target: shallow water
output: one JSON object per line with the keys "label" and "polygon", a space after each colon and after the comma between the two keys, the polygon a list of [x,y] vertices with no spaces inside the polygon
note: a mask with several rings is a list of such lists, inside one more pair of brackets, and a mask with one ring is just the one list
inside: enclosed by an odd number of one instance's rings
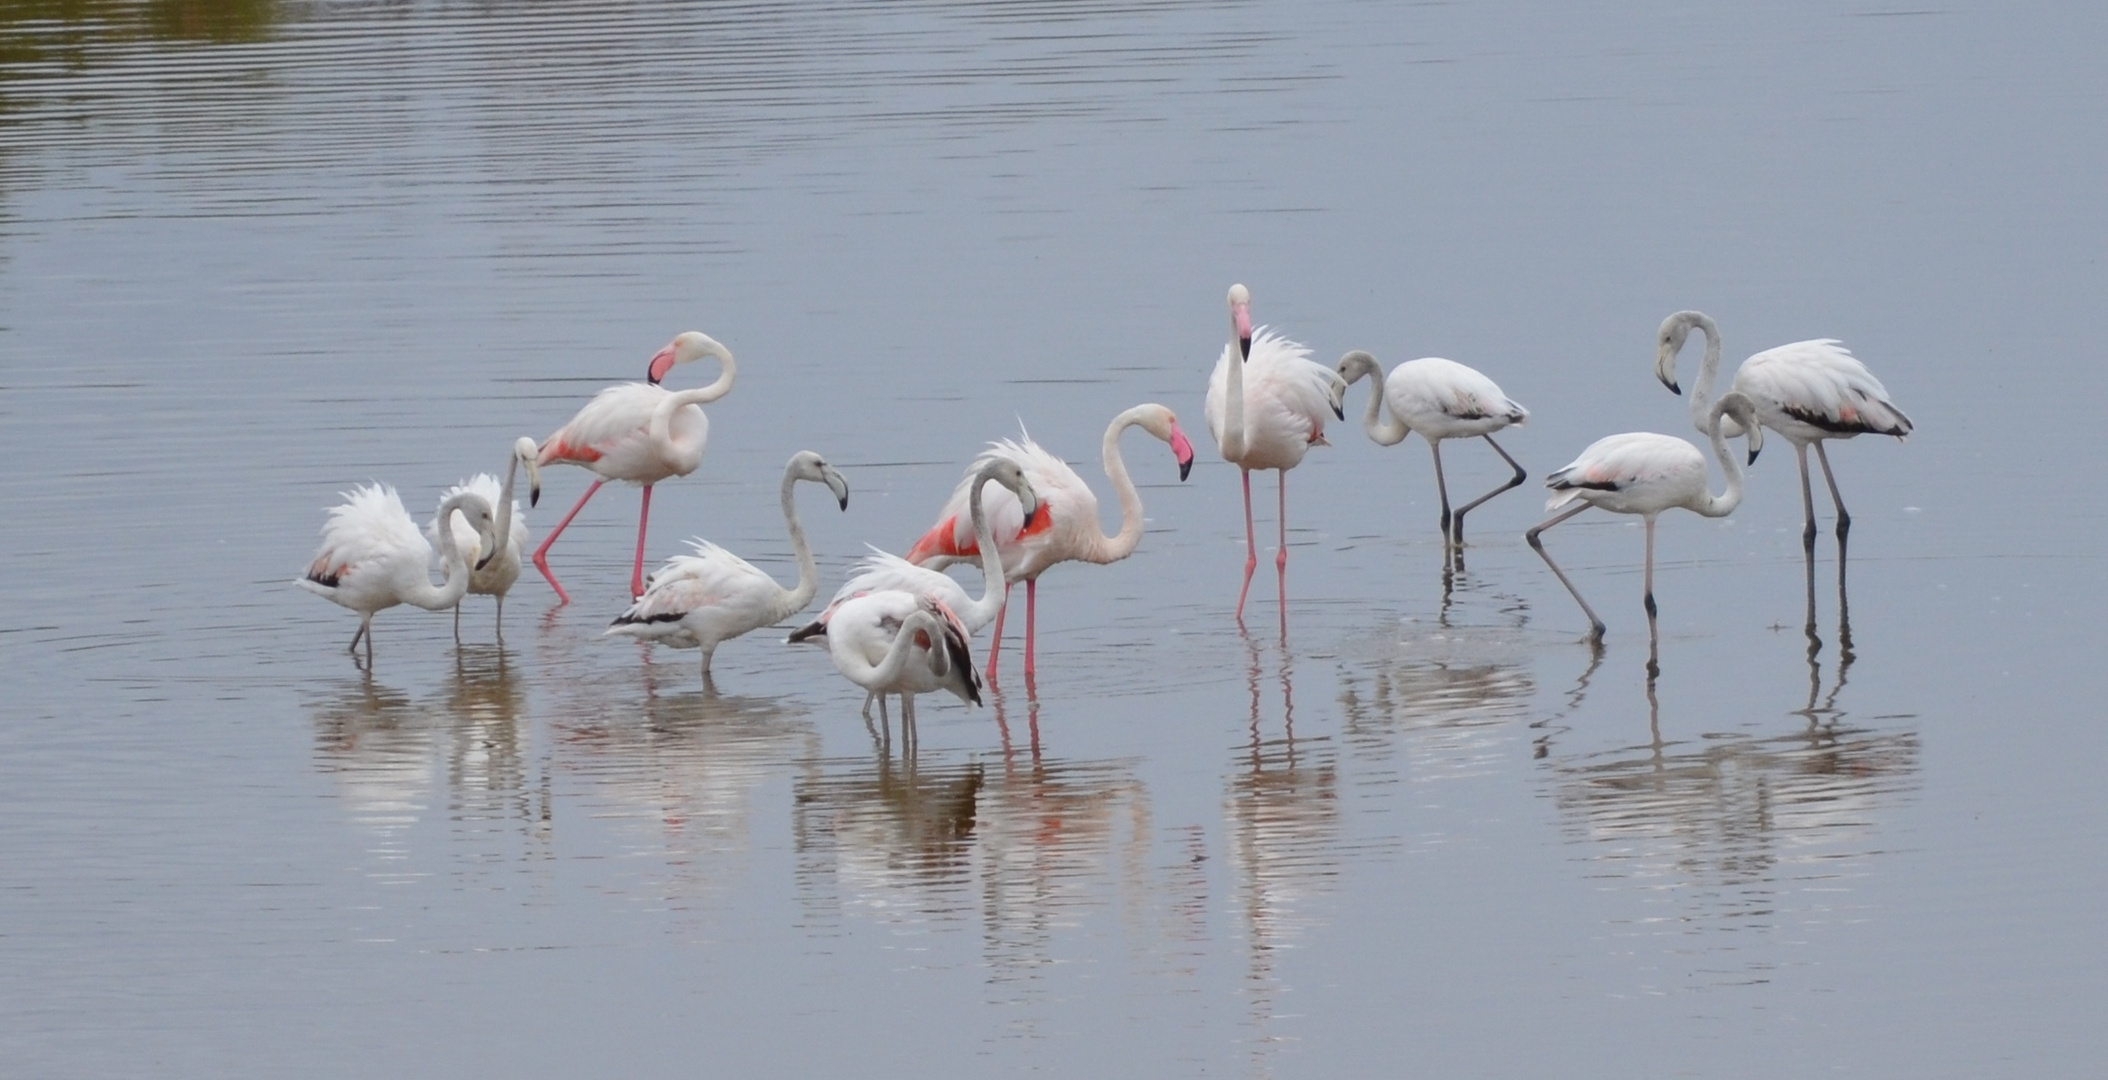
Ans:
{"label": "shallow water", "polygon": [[[2078,497],[2104,398],[2092,314],[2103,291],[2104,17],[2092,7],[1786,8],[1128,4],[299,4],[17,4],[0,18],[0,435],[10,460],[1,573],[0,1054],[24,1075],[420,1075],[769,1074],[1468,1075],[2090,1075],[2103,1052],[2101,760],[2098,501]],[[694,656],[599,636],[623,600],[638,497],[606,488],[551,555],[576,604],[523,577],[496,642],[488,600],[470,601],[457,647],[446,616],[383,612],[371,674],[344,654],[357,620],[291,586],[338,491],[377,477],[424,514],[440,489],[540,436],[682,328],[708,330],[740,357],[702,468],[654,500],[653,558],[699,533],[791,577],[775,486],[792,451],[818,449],[850,479],[850,510],[801,499],[829,592],[866,541],[900,549],[926,526],[977,448],[1024,425],[1110,496],[1093,458],[1106,421],[1141,400],[1172,405],[1201,454],[1188,482],[1152,439],[1126,440],[1151,527],[1133,560],[1046,576],[1035,687],[1011,667],[981,710],[924,698],[916,752],[874,738],[824,656],[762,632],[721,647],[707,695]],[[1236,473],[1215,457],[1199,407],[1233,279],[1252,286],[1255,314],[1332,359],[1348,348],[1473,363],[1534,411],[1503,443],[1539,477],[1604,433],[1691,430],[1651,373],[1654,326],[1684,306],[1721,319],[1731,361],[1773,343],[1834,335],[1871,364],[1919,426],[1908,443],[1859,438],[1831,454],[1855,519],[1844,588],[1829,527],[1805,565],[1790,445],[1774,441],[1733,518],[1662,521],[1660,677],[1648,678],[1638,525],[1590,513],[1545,538],[1611,627],[1600,657],[1577,641],[1585,621],[1520,535],[1542,515],[1537,481],[1474,512],[1463,569],[1445,574],[1426,450],[1370,444],[1354,411],[1291,477],[1286,635],[1266,546],[1244,632],[1230,616],[1244,554]],[[1450,444],[1452,487],[1475,493],[1505,474],[1484,448]],[[585,490],[582,471],[550,471],[537,537]],[[1274,528],[1274,481],[1255,482],[1262,541]]]}

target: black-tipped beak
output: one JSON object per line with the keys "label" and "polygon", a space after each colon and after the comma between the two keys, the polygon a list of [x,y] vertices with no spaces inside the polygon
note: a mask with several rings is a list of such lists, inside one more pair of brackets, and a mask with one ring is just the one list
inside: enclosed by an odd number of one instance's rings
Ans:
{"label": "black-tipped beak", "polygon": [[1189,458],[1179,463],[1179,477],[1181,482],[1186,481],[1190,473],[1193,463],[1192,459]]}
{"label": "black-tipped beak", "polygon": [[1676,395],[1681,396],[1681,392],[1679,384],[1673,380],[1665,380],[1664,385]]}
{"label": "black-tipped beak", "polygon": [[849,495],[845,493],[838,497],[839,508],[843,511],[847,511],[849,504]]}
{"label": "black-tipped beak", "polygon": [[1249,336],[1244,336],[1239,339],[1242,359],[1248,360],[1251,346],[1251,340]]}
{"label": "black-tipped beak", "polygon": [[541,492],[538,485],[531,488],[530,493],[530,509],[537,507]]}
{"label": "black-tipped beak", "polygon": [[1761,448],[1750,450],[1747,455],[1746,466],[1753,466],[1761,451]]}
{"label": "black-tipped beak", "polygon": [[478,571],[485,569],[495,556],[495,550],[490,554],[485,556],[476,563],[474,569]]}
{"label": "black-tipped beak", "polygon": [[1332,406],[1336,416],[1342,421],[1345,419],[1343,403],[1336,403]]}

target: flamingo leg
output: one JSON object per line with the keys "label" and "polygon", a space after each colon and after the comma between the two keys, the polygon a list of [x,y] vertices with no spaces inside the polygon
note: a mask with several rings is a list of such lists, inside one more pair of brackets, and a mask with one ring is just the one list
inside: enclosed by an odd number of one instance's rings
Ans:
{"label": "flamingo leg", "polygon": [[[1815,446],[1818,459],[1822,467],[1837,513],[1837,527],[1836,531],[1841,551],[1846,541],[1851,522],[1850,516],[1843,503],[1822,441],[1816,441]],[[1812,528],[1812,512],[1809,520]]]}
{"label": "flamingo leg", "polygon": [[986,673],[988,682],[991,687],[995,686],[999,650],[1008,609],[1008,598],[1014,583],[1005,581],[1005,602],[1002,608],[998,610],[993,637],[990,647]]}
{"label": "flamingo leg", "polygon": [[1286,525],[1286,479],[1287,469],[1279,470],[1279,496],[1278,507],[1279,529],[1279,547],[1276,560],[1279,594],[1279,606],[1284,637],[1286,632],[1286,568],[1288,561],[1288,543]]}
{"label": "flamingo leg", "polygon": [[1027,582],[1027,626],[1025,644],[1025,677],[1028,683],[1034,681],[1036,662],[1035,638],[1036,634],[1036,578],[1029,578]]}
{"label": "flamingo leg", "polygon": [[643,485],[639,531],[632,585],[632,600],[642,597],[644,591],[643,568],[650,503],[654,485]]}
{"label": "flamingo leg", "polygon": [[460,628],[461,604],[458,600],[453,609],[453,636],[458,647],[461,643]]}
{"label": "flamingo leg", "polygon": [[605,481],[596,479],[574,506],[545,539],[535,552],[532,560],[559,597],[561,604],[569,604],[570,598],[550,569],[546,555],[558,538],[589,500],[600,488]]}
{"label": "flamingo leg", "polygon": [[1803,542],[1805,550],[1812,553],[1817,530],[1815,520],[1807,456],[1807,443],[1796,442],[1795,446],[1799,467],[1804,509],[1804,519]]}
{"label": "flamingo leg", "polygon": [[1539,533],[1573,517],[1588,508],[1590,504],[1583,503],[1570,509],[1559,513],[1527,531],[1526,538],[1528,543],[1543,559],[1581,607],[1591,624],[1591,631],[1585,640],[1591,643],[1600,643],[1604,635],[1605,627],[1570,580],[1552,559],[1541,543]]}
{"label": "flamingo leg", "polygon": [[1428,439],[1437,476],[1439,501],[1441,506],[1440,527],[1446,543],[1455,544],[1451,527],[1453,518],[1446,491],[1446,480],[1440,454],[1440,440]]}
{"label": "flamingo leg", "polygon": [[371,614],[362,614],[360,628],[355,634],[348,648],[349,652],[356,655],[358,651],[361,640],[369,637]]}
{"label": "flamingo leg", "polygon": [[495,628],[498,642],[502,643],[503,639],[502,630],[502,615],[504,599],[504,593],[499,593],[496,597],[496,613]]}
{"label": "flamingo leg", "polygon": [[[1465,514],[1500,494],[1524,483],[1528,474],[1510,455],[1493,440],[1490,435],[1481,436],[1514,470],[1511,479],[1455,511],[1452,524],[1453,544],[1459,548],[1463,546],[1462,524]],[[1438,485],[1441,474],[1437,447]]]}
{"label": "flamingo leg", "polygon": [[1645,559],[1643,605],[1649,617],[1650,625],[1656,620],[1657,610],[1653,587],[1653,574],[1655,543],[1655,531],[1657,519],[1650,514],[1645,520],[1646,528]]}
{"label": "flamingo leg", "polygon": [[917,729],[914,702],[914,694],[904,692],[901,696],[901,709],[902,721],[901,725],[903,760],[912,760],[916,755]]}
{"label": "flamingo leg", "polygon": [[1251,582],[1257,563],[1255,534],[1250,487],[1250,470],[1245,468],[1242,472],[1247,535],[1248,553],[1236,616],[1237,621],[1242,625],[1242,615]]}

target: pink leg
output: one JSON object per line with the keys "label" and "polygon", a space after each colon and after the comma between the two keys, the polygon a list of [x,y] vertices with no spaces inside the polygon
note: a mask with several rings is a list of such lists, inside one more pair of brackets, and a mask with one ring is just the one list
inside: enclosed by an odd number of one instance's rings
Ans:
{"label": "pink leg", "polygon": [[1279,520],[1280,544],[1276,560],[1279,583],[1279,601],[1284,633],[1286,626],[1286,567],[1288,560],[1286,525],[1286,497],[1285,486],[1287,469],[1279,471]]}
{"label": "pink leg", "polygon": [[986,673],[989,684],[992,688],[996,682],[997,663],[1004,624],[1008,609],[1008,599],[1012,584],[1006,581],[1005,586],[1005,604],[998,612],[994,632],[989,651]]}
{"label": "pink leg", "polygon": [[559,597],[562,604],[568,604],[571,599],[550,570],[546,557],[548,551],[584,506],[602,485],[604,481],[596,479],[570,511],[547,537],[535,552],[532,560]]}
{"label": "pink leg", "polygon": [[1035,672],[1036,594],[1036,578],[1027,579],[1028,603],[1027,629],[1025,643],[1025,678],[1029,684],[1034,680]]}
{"label": "pink leg", "polygon": [[644,592],[643,569],[649,510],[653,485],[643,485],[639,532],[632,586],[633,600],[642,596]]}
{"label": "pink leg", "polygon": [[1248,554],[1236,617],[1240,625],[1242,624],[1242,613],[1257,563],[1255,535],[1250,488],[1250,470],[1242,470],[1247,529]]}

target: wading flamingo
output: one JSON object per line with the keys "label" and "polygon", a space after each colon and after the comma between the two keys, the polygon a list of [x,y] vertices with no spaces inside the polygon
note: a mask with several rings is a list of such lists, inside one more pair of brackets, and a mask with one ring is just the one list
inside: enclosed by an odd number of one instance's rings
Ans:
{"label": "wading flamingo", "polygon": [[[1414,431],[1426,438],[1433,455],[1441,504],[1440,526],[1447,544],[1462,548],[1464,515],[1502,492],[1521,485],[1528,478],[1524,469],[1492,439],[1492,433],[1527,421],[1528,410],[1507,397],[1493,381],[1471,367],[1442,358],[1428,357],[1401,363],[1385,377],[1374,355],[1357,349],[1342,357],[1336,369],[1348,385],[1369,376],[1375,383],[1363,424],[1370,438],[1381,446],[1396,445]],[[1439,445],[1444,439],[1482,437],[1514,471],[1511,479],[1451,513]],[[1389,405],[1390,421],[1383,422],[1383,405]]]}
{"label": "wading flamingo", "polygon": [[[456,545],[465,545],[464,557],[478,567],[471,572],[467,592],[496,597],[496,631],[502,642],[502,613],[505,596],[521,574],[523,550],[529,538],[525,516],[514,498],[516,474],[522,463],[527,467],[530,483],[530,508],[539,502],[540,485],[536,443],[525,436],[516,441],[512,458],[502,485],[492,474],[482,473],[441,493],[441,502],[466,491],[487,500],[497,515],[494,536],[495,553],[486,561],[481,557],[486,554],[472,545],[476,538],[457,512],[453,533]],[[435,545],[441,544],[438,513],[425,527],[426,538]],[[460,604],[454,606],[455,640],[460,641]]]}
{"label": "wading flamingo", "polygon": [[1323,434],[1324,414],[1328,409],[1342,420],[1346,383],[1336,371],[1310,360],[1308,348],[1264,329],[1254,338],[1249,313],[1250,297],[1245,285],[1235,284],[1228,291],[1232,336],[1211,375],[1206,401],[1206,419],[1226,462],[1238,466],[1242,474],[1248,547],[1248,556],[1237,611],[1239,624],[1257,562],[1250,475],[1253,470],[1279,470],[1280,548],[1276,559],[1283,619],[1285,623],[1287,545],[1285,484],[1287,471],[1299,464],[1311,445],[1328,445]]}
{"label": "wading flamingo", "polygon": [[477,535],[486,561],[495,550],[492,506],[476,493],[458,493],[441,504],[439,534],[445,574],[444,585],[434,587],[428,577],[434,549],[421,534],[392,486],[371,483],[344,494],[344,501],[329,510],[319,550],[298,585],[361,615],[361,625],[350,644],[355,657],[362,638],[366,643],[366,660],[369,668],[373,658],[371,623],[374,613],[405,603],[436,612],[457,605],[469,586],[470,570],[464,548],[453,536],[454,512],[459,511]]}
{"label": "wading flamingo", "polygon": [[1594,506],[1617,513],[1642,515],[1646,525],[1644,604],[1652,638],[1656,627],[1656,605],[1652,587],[1656,520],[1664,510],[1681,507],[1713,519],[1727,516],[1741,503],[1744,492],[1743,467],[1729,451],[1722,426],[1730,417],[1746,430],[1751,459],[1761,448],[1762,438],[1753,403],[1739,392],[1729,392],[1711,407],[1707,428],[1715,455],[1725,471],[1725,492],[1717,497],[1707,491],[1707,471],[1703,453],[1683,439],[1655,433],[1627,433],[1602,438],[1588,447],[1573,462],[1547,476],[1546,486],[1554,491],[1546,506],[1554,515],[1526,532],[1526,538],[1580,605],[1592,626],[1586,640],[1600,643],[1606,627],[1542,546],[1540,533]]}
{"label": "wading flamingo", "polygon": [[[1901,440],[1913,431],[1912,421],[1892,402],[1880,381],[1836,339],[1815,339],[1780,346],[1751,355],[1737,370],[1730,388],[1747,396],[1754,404],[1758,423],[1779,433],[1795,445],[1804,505],[1804,548],[1812,550],[1817,532],[1807,453],[1812,443],[1836,507],[1839,548],[1844,546],[1851,523],[1822,444],[1829,439],[1849,439],[1863,433],[1890,435]],[[1703,431],[1710,413],[1712,395],[1721,359],[1721,338],[1716,322],[1701,312],[1687,310],[1672,314],[1660,325],[1656,377],[1673,392],[1681,393],[1675,373],[1678,354],[1693,327],[1703,331],[1707,347],[1691,397],[1692,421]],[[1741,433],[1730,426],[1728,438]]]}
{"label": "wading flamingo", "polygon": [[838,607],[829,623],[827,642],[832,662],[845,677],[863,689],[880,702],[881,722],[885,722],[885,694],[900,694],[903,739],[912,749],[915,723],[914,696],[945,689],[971,705],[980,705],[981,678],[975,671],[965,630],[952,613],[930,598],[894,589],[854,597]]}
{"label": "wading flamingo", "polygon": [[803,450],[789,459],[781,485],[781,503],[799,572],[796,586],[787,590],[761,570],[723,548],[698,538],[690,541],[695,555],[673,557],[653,576],[644,595],[613,621],[606,634],[629,636],[674,647],[702,649],[702,678],[710,684],[713,651],[721,642],[776,623],[805,608],[817,592],[819,574],[792,496],[797,481],[823,483],[835,496],[841,509],[846,510],[850,496],[845,479],[816,453]]}
{"label": "wading flamingo", "polygon": [[[1139,427],[1171,446],[1182,482],[1190,472],[1194,453],[1172,410],[1160,404],[1142,404],[1121,412],[1108,426],[1101,442],[1101,460],[1121,505],[1121,529],[1116,535],[1102,535],[1097,497],[1071,467],[1025,436],[1022,442],[1002,439],[981,455],[949,499],[936,524],[912,546],[906,561],[936,569],[980,555],[980,541],[975,537],[968,503],[982,469],[993,459],[1009,459],[1021,469],[1040,502],[1040,510],[1028,520],[1016,496],[1002,488],[987,496],[988,513],[1007,585],[1021,580],[1027,584],[1026,679],[1034,679],[1036,666],[1036,585],[1039,575],[1065,560],[1104,564],[1125,560],[1136,549],[1145,531],[1144,504],[1129,475],[1118,442],[1129,427]],[[990,680],[994,680],[1007,607],[998,604],[987,668]]]}
{"label": "wading flamingo", "polygon": [[[659,480],[691,474],[703,460],[709,423],[700,406],[720,399],[732,390],[737,371],[731,352],[703,333],[691,331],[678,335],[650,359],[647,383],[628,383],[604,389],[540,446],[538,465],[573,464],[590,469],[598,477],[535,552],[532,560],[565,605],[571,600],[547,564],[547,552],[595,492],[608,480],[626,481],[642,486],[642,505],[632,584],[632,599],[644,594],[643,564],[652,488]],[[715,357],[722,367],[718,378],[707,387],[669,393],[659,385],[674,366],[707,357]]]}

